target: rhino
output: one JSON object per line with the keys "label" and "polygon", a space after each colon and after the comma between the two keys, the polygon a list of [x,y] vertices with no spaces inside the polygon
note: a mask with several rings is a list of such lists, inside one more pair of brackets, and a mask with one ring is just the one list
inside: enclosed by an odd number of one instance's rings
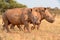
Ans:
{"label": "rhino", "polygon": [[25,8],[13,8],[15,9],[10,9],[6,10],[6,11],[2,16],[3,21],[4,23],[3,28],[7,30],[7,32],[10,32],[8,26],[9,24],[18,25],[24,24],[27,30],[29,31],[28,26],[27,28],[28,24],[28,20],[27,22],[28,18],[28,14],[31,14],[31,9]]}

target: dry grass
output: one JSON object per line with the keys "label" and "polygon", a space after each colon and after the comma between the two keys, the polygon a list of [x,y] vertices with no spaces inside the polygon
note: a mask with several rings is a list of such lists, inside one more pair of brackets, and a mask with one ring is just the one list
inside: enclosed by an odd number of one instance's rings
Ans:
{"label": "dry grass", "polygon": [[52,24],[47,22],[48,21],[43,20],[40,26],[40,29],[38,30],[34,29],[36,30],[31,31],[31,33],[24,33],[23,31],[19,31],[15,26],[15,31],[11,30],[13,32],[11,33],[6,33],[6,31],[2,31],[2,20],[0,15],[0,40],[60,40],[60,16],[57,16],[55,22],[53,23]]}

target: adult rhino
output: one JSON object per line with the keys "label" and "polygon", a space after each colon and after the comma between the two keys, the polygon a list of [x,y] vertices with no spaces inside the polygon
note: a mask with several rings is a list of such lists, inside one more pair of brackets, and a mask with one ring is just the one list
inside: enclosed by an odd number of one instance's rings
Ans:
{"label": "adult rhino", "polygon": [[4,24],[3,26],[5,30],[6,28],[7,32],[9,32],[8,25],[10,24],[14,25],[18,25],[19,28],[19,25],[24,24],[24,30],[25,28],[29,31],[28,21],[29,22],[35,25],[36,25],[40,24],[39,20],[38,16],[39,17],[38,15],[40,14],[38,13],[33,9],[29,8],[16,8],[14,9],[10,9],[5,12],[2,16]]}
{"label": "adult rhino", "polygon": [[[52,15],[48,10],[47,8],[41,7],[36,7],[32,9],[36,10],[35,11],[39,13],[40,22],[40,24],[43,19],[44,19],[49,22],[52,23],[54,22],[55,18],[56,15]],[[34,26],[31,28],[34,29],[36,27]],[[37,26],[37,29],[39,29],[39,26]]]}
{"label": "adult rhino", "polygon": [[3,21],[4,23],[3,28],[7,30],[8,33],[9,31],[8,26],[9,24],[18,25],[24,24],[27,30],[29,31],[28,26],[27,28],[28,24],[28,20],[27,22],[28,18],[28,15],[31,14],[31,9],[25,8],[16,8],[14,9],[8,9],[2,16]]}

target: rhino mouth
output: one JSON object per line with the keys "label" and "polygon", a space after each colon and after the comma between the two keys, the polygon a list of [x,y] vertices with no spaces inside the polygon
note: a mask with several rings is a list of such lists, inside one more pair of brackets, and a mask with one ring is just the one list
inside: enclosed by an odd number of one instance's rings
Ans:
{"label": "rhino mouth", "polygon": [[46,18],[46,19],[48,22],[53,23],[54,22],[54,18]]}
{"label": "rhino mouth", "polygon": [[54,21],[55,20],[50,20],[47,22],[53,23]]}

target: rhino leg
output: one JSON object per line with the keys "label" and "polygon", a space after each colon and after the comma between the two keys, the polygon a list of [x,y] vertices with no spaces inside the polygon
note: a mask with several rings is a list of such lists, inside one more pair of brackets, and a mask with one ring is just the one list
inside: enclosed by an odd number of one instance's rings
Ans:
{"label": "rhino leg", "polygon": [[4,24],[3,27],[3,29],[6,29],[8,33],[9,32],[10,32],[8,27],[9,23],[9,22],[6,16],[4,15],[2,16]]}
{"label": "rhino leg", "polygon": [[20,31],[24,31],[23,30],[20,25],[17,25],[17,27],[18,27]]}
{"label": "rhino leg", "polygon": [[9,25],[5,25],[7,32],[10,32],[8,26]]}
{"label": "rhino leg", "polygon": [[3,30],[5,30],[6,28],[7,32],[11,32],[10,31],[8,27],[9,24],[6,22],[3,26]]}
{"label": "rhino leg", "polygon": [[24,24],[24,31],[26,28],[28,32],[30,32],[29,29],[29,25],[27,21],[25,21]]}
{"label": "rhino leg", "polygon": [[5,26],[4,24],[6,30],[8,31],[6,32],[10,32],[8,26],[9,25],[8,21],[6,21],[4,22]]}
{"label": "rhino leg", "polygon": [[15,25],[11,24],[11,25],[10,29],[14,29]]}
{"label": "rhino leg", "polygon": [[31,27],[31,30],[34,30],[35,29],[35,25]]}
{"label": "rhino leg", "polygon": [[37,30],[39,30],[39,29],[41,22],[37,24]]}
{"label": "rhino leg", "polygon": [[3,30],[5,30],[6,28],[7,32],[9,32],[8,25],[4,24],[3,26]]}
{"label": "rhino leg", "polygon": [[41,25],[37,25],[37,30],[39,30],[39,26]]}
{"label": "rhino leg", "polygon": [[5,30],[5,24],[3,24],[3,30]]}

